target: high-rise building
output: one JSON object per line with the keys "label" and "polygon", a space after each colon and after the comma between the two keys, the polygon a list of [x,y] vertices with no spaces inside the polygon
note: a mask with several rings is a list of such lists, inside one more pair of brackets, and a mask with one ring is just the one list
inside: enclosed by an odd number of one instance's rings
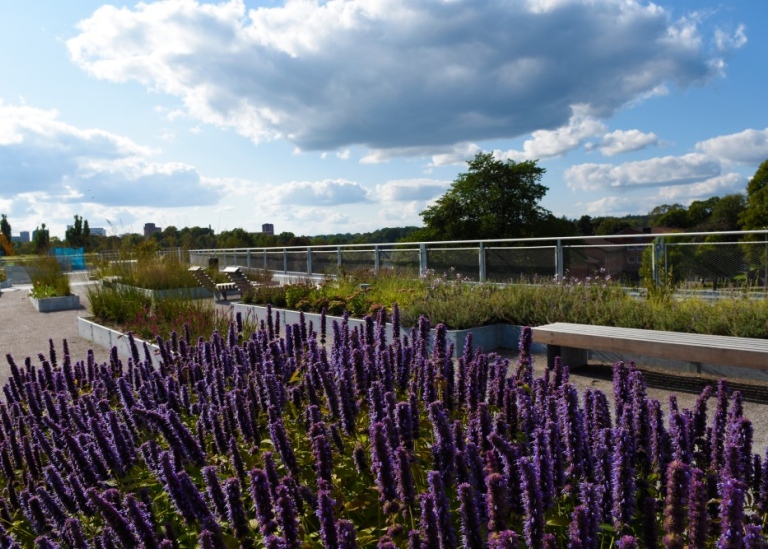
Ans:
{"label": "high-rise building", "polygon": [[262,225],[262,232],[269,235],[274,235],[274,225],[270,223],[266,223]]}
{"label": "high-rise building", "polygon": [[155,227],[157,226],[153,223],[146,223],[144,226],[144,237],[148,237],[157,232],[161,232],[163,230],[159,227]]}

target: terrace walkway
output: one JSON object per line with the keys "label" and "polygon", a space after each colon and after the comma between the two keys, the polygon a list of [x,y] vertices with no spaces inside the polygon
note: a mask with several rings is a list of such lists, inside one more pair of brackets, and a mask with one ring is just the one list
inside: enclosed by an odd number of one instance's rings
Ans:
{"label": "terrace walkway", "polygon": [[[80,316],[89,316],[86,290],[88,282],[75,276],[72,280],[72,291],[80,296],[83,307],[78,310],[43,313],[38,313],[27,298],[30,285],[15,285],[0,292],[0,387],[10,378],[10,369],[5,358],[10,353],[19,364],[29,355],[36,364],[38,353],[48,354],[49,338],[53,340],[58,356],[61,356],[61,344],[63,339],[67,340],[73,361],[84,360],[89,349],[93,349],[96,360],[100,362],[108,360],[108,350],[94,346],[91,342],[79,337],[75,319]],[[692,408],[698,393],[688,392],[692,389],[699,392],[709,381],[716,387],[717,379],[711,376],[672,372],[649,368],[644,375],[649,384],[648,397],[660,400],[666,413],[670,393],[676,392],[680,408]],[[763,455],[768,444],[768,383],[736,380],[731,380],[732,387],[750,391],[750,399],[744,404],[745,414],[752,422],[755,429],[753,451]],[[586,388],[600,389],[610,397],[613,391],[610,365],[592,364],[571,373],[571,380],[581,393]],[[534,356],[535,375],[540,375],[546,365],[546,354]],[[709,407],[710,419],[716,402],[710,399]],[[514,366],[515,353],[507,352]],[[222,306],[228,308],[229,303],[223,302]]]}

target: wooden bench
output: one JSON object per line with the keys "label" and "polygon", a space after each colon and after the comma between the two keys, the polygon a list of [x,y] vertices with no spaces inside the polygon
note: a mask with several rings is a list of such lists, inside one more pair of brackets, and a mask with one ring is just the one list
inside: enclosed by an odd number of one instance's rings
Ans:
{"label": "wooden bench", "polygon": [[204,269],[198,266],[193,266],[188,269],[193,275],[200,285],[211,291],[219,300],[227,300],[227,292],[239,290],[238,289],[237,285],[232,282],[222,283],[214,283],[213,281]]}
{"label": "wooden bench", "polygon": [[563,363],[573,368],[587,364],[589,349],[627,354],[632,356],[661,358],[685,361],[693,364],[696,372],[701,372],[701,363],[707,363],[757,369],[768,370],[768,340],[762,339],[625,328],[563,323],[555,323],[532,328],[534,341],[546,345],[548,365],[552,367],[555,356],[560,356]]}

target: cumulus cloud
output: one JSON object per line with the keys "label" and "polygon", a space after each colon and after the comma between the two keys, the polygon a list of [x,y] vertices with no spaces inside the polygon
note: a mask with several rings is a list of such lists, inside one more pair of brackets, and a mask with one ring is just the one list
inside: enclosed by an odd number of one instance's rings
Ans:
{"label": "cumulus cloud", "polygon": [[697,182],[719,176],[721,172],[721,166],[717,161],[703,154],[691,153],[681,156],[668,156],[626,163],[618,165],[589,163],[572,166],[566,170],[564,175],[567,185],[574,190],[597,190],[610,188],[623,189],[633,187],[666,186]]}
{"label": "cumulus cloud", "polygon": [[712,138],[696,144],[696,149],[713,157],[729,162],[745,164],[758,164],[768,157],[768,128],[761,130],[749,129],[736,133]]}
{"label": "cumulus cloud", "polygon": [[158,163],[151,160],[155,151],[137,144],[129,139],[98,129],[80,129],[60,120],[57,112],[22,106],[10,105],[0,102],[0,196],[10,196],[21,193],[38,193],[38,197],[48,197],[59,202],[90,202],[105,205],[174,207],[198,204],[211,204],[219,199],[215,189],[203,183],[198,173],[190,166],[178,163]]}
{"label": "cumulus cloud", "polygon": [[720,74],[728,51],[743,44],[742,39],[720,37],[721,48],[710,48],[694,18],[673,19],[669,10],[638,0],[530,0],[526,2],[434,2],[430,0],[332,0],[327,2],[287,1],[276,6],[247,10],[242,0],[212,4],[189,0],[163,0],[126,7],[103,6],[78,25],[78,34],[67,42],[72,61],[92,75],[115,82],[137,81],[150,89],[178,97],[189,117],[232,130],[256,142],[284,137],[303,150],[337,150],[360,144],[372,149],[413,148],[514,137],[540,130],[555,132],[532,138],[530,155],[561,155],[578,136],[557,129],[569,127],[573,106],[582,105],[595,119],[607,118],[620,107],[671,86],[699,85]]}
{"label": "cumulus cloud", "polygon": [[605,129],[604,124],[589,115],[588,110],[583,104],[572,108],[573,113],[567,124],[554,130],[537,130],[532,133],[532,138],[524,142],[522,151],[516,150],[495,153],[496,157],[503,160],[511,159],[517,162],[526,160],[543,159],[561,156],[567,152],[576,148],[587,138],[603,133]]}
{"label": "cumulus cloud", "polygon": [[414,179],[412,180],[395,180],[376,186],[376,194],[379,200],[386,202],[428,200],[441,196],[450,186],[451,182],[428,179]]}
{"label": "cumulus cloud", "polygon": [[370,191],[359,183],[340,179],[327,179],[320,181],[311,181],[291,182],[271,188],[264,193],[264,197],[259,199],[275,204],[315,206],[328,206],[366,202],[369,200]]}
{"label": "cumulus cloud", "polygon": [[620,154],[640,150],[652,146],[658,145],[661,142],[655,133],[645,133],[635,129],[629,130],[616,130],[604,135],[600,144],[588,148],[596,148],[605,156],[614,156]]}
{"label": "cumulus cloud", "polygon": [[729,193],[743,192],[746,185],[746,178],[740,174],[730,173],[695,183],[668,186],[660,188],[654,193],[629,196],[630,195],[608,196],[590,202],[577,204],[580,210],[592,216],[625,215],[640,212],[648,212],[657,206],[664,204],[677,203],[688,205],[694,200],[704,199]]}

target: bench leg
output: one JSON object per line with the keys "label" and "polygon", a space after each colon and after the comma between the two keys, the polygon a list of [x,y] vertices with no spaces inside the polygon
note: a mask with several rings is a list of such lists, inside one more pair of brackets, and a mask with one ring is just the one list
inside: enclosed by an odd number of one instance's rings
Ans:
{"label": "bench leg", "polygon": [[547,364],[549,369],[554,368],[554,358],[559,356],[563,365],[567,365],[571,370],[587,364],[589,357],[589,350],[569,347],[564,347],[556,345],[547,345]]}

